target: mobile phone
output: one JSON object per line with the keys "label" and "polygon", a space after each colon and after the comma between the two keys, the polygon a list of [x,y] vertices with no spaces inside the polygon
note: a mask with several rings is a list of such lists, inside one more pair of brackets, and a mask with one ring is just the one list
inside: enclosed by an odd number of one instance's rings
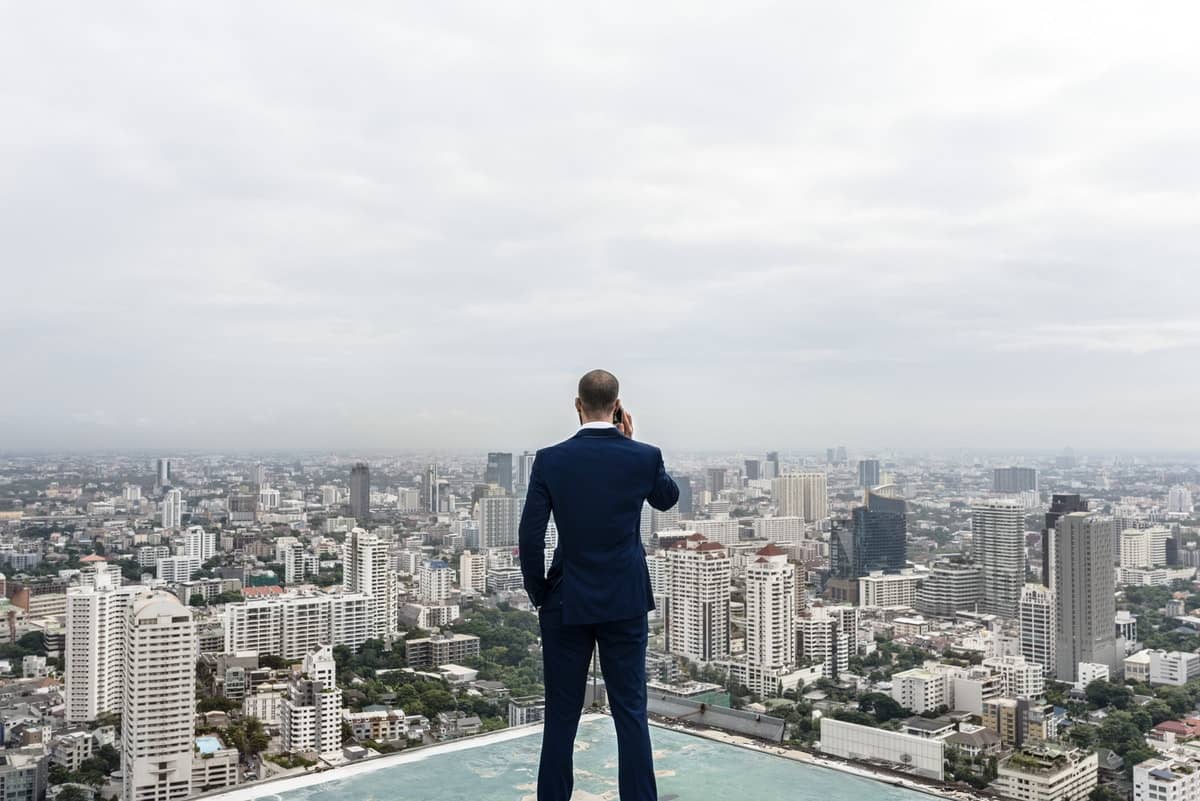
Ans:
{"label": "mobile phone", "polygon": [[614,410],[613,419],[613,424],[617,426],[621,425],[623,421],[623,411],[619,406]]}

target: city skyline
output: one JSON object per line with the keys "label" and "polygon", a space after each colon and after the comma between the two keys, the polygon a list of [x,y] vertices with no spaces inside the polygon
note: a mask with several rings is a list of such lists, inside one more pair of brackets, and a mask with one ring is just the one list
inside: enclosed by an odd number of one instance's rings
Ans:
{"label": "city skyline", "polygon": [[885,8],[736,8],[705,17],[669,6],[593,12],[545,7],[541,24],[491,9],[291,7],[284,23],[272,11],[212,6],[156,17],[82,6],[67,16],[26,4],[0,33],[0,56],[16,120],[0,150],[14,169],[3,185],[6,291],[16,302],[3,323],[8,370],[22,389],[0,400],[0,442],[6,447],[463,447],[505,434],[522,443],[552,442],[572,427],[574,381],[593,366],[615,371],[644,438],[670,447],[721,448],[845,440],[899,447],[1063,443],[1112,448],[1200,449],[1200,434],[1179,423],[1200,386],[1184,368],[1200,344],[1192,307],[1198,121],[1188,105],[1198,64],[1184,10],[970,8],[920,2]]}

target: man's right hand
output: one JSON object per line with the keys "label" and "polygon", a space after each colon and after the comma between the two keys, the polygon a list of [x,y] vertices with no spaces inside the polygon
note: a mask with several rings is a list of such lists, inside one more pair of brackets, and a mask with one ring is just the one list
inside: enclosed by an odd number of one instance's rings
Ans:
{"label": "man's right hand", "polygon": [[617,427],[625,436],[632,439],[634,430],[632,417],[627,408],[621,406],[622,416],[621,422]]}

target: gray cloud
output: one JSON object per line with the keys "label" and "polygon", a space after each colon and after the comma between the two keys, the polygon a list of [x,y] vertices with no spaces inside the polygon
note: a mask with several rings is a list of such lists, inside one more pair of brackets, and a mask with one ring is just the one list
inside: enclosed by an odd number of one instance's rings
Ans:
{"label": "gray cloud", "polygon": [[152,4],[15,5],[0,33],[6,125],[0,127],[0,217],[5,303],[0,330],[11,388],[0,394],[0,447],[535,447],[570,430],[573,381],[590,366],[615,369],[644,435],[672,448],[1039,446],[1198,448],[1200,439],[1182,424],[1200,387],[1185,366],[1194,360],[1200,115],[1193,109],[1200,67],[1189,33],[1196,11],[1084,6],[982,8],[931,2],[851,10],[815,4],[604,6],[449,4],[207,4],[184,10]]}

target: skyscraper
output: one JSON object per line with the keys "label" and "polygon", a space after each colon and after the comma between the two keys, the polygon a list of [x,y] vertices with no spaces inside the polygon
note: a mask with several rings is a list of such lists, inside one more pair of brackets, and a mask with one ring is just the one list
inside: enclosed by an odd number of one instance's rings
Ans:
{"label": "skyscraper", "polygon": [[746,616],[747,686],[754,692],[764,695],[774,695],[777,684],[776,675],[796,662],[795,611],[795,568],[787,561],[787,552],[773,545],[769,545],[758,551],[746,570],[746,593],[745,600]]}
{"label": "skyscraper", "polygon": [[343,587],[346,592],[364,594],[370,598],[370,637],[377,639],[384,639],[391,636],[397,629],[397,592],[398,586],[395,572],[389,569],[389,561],[386,543],[373,533],[369,533],[360,528],[355,528],[347,536],[343,546]]}
{"label": "skyscraper", "polygon": [[528,488],[531,474],[536,453],[525,451],[518,458],[518,463],[516,489],[520,492],[525,492]]}
{"label": "skyscraper", "polygon": [[708,489],[713,499],[725,488],[726,468],[711,468],[707,470]]}
{"label": "skyscraper", "polygon": [[490,452],[487,457],[487,464],[485,474],[485,483],[498,485],[511,495],[513,490],[513,462],[512,453],[498,452]]}
{"label": "skyscraper", "polygon": [[863,459],[858,462],[858,483],[861,488],[870,488],[881,484],[881,476],[880,461],[877,459]]}
{"label": "skyscraper", "polygon": [[688,476],[676,476],[676,482],[679,489],[679,499],[676,506],[681,517],[686,518],[690,518],[693,514],[694,510],[692,486],[691,478]]}
{"label": "skyscraper", "polygon": [[837,447],[836,458],[837,463],[844,465],[848,463],[847,448],[843,445]]}
{"label": "skyscraper", "polygon": [[1020,467],[993,468],[993,491],[999,493],[1008,493],[1012,494],[1038,490],[1038,477],[1036,468]]}
{"label": "skyscraper", "polygon": [[182,522],[183,506],[182,491],[178,489],[171,489],[165,493],[162,504],[161,515],[161,521],[163,528],[178,528]]}
{"label": "skyscraper", "polygon": [[1019,502],[1009,499],[987,499],[975,503],[972,508],[972,554],[975,562],[981,566],[983,593],[980,607],[982,611],[1011,619],[1017,619],[1021,592],[1025,576],[1024,525],[1024,508]]}
{"label": "skyscraper", "polygon": [[833,575],[845,579],[856,579],[875,571],[898,572],[906,566],[906,504],[903,498],[897,497],[892,486],[865,491],[864,505],[854,509],[849,526],[842,524],[831,539],[831,567]]}
{"label": "skyscraper", "polygon": [[768,471],[770,474],[765,478],[775,478],[782,475],[780,464],[779,454],[776,450],[766,453],[766,463],[770,466]]}
{"label": "skyscraper", "polygon": [[745,460],[744,463],[745,475],[748,480],[759,480],[761,473],[761,467],[762,463],[756,459],[749,460]]}
{"label": "skyscraper", "polygon": [[804,473],[789,473],[772,481],[772,492],[778,516],[801,516],[807,522],[814,522],[828,517],[828,494],[826,474],[821,472],[808,472]]}
{"label": "skyscraper", "polygon": [[196,640],[196,630],[191,611],[170,593],[156,591],[137,598],[128,611],[124,647],[125,686],[121,722],[122,765],[125,801],[182,801],[191,795],[191,777],[194,741]]}
{"label": "skyscraper", "polygon": [[826,465],[833,465],[835,462],[835,449],[831,447],[826,449]]}
{"label": "skyscraper", "polygon": [[169,458],[160,458],[157,460],[156,481],[156,486],[159,488],[170,486],[172,482],[171,469],[171,462]]}
{"label": "skyscraper", "polygon": [[1042,584],[1047,587],[1053,587],[1052,579],[1054,566],[1054,531],[1060,516],[1074,512],[1084,512],[1088,510],[1088,501],[1077,494],[1054,494],[1048,511],[1045,515],[1041,546],[1042,554]]}
{"label": "skyscraper", "polygon": [[1114,620],[1115,614],[1112,536],[1113,520],[1088,512],[1071,512],[1060,517],[1054,529],[1054,593],[1057,637],[1055,643],[1056,676],[1059,681],[1075,682],[1079,663],[1096,663],[1115,668],[1117,661]]}
{"label": "skyscraper", "polygon": [[437,472],[436,465],[431,464],[426,468],[423,486],[423,491],[425,498],[425,509],[432,514],[437,514],[440,510],[439,483]]}
{"label": "skyscraper", "polygon": [[361,526],[370,523],[370,481],[369,468],[366,463],[359,462],[353,466],[350,476],[350,503],[352,515]]}
{"label": "skyscraper", "polygon": [[1057,633],[1055,622],[1055,603],[1052,591],[1043,585],[1030,583],[1024,585],[1021,596],[1019,613],[1021,654],[1025,659],[1042,665],[1046,673],[1053,673],[1056,664],[1055,649]]}
{"label": "skyscraper", "polygon": [[89,585],[68,589],[66,611],[66,642],[64,652],[64,676],[65,718],[68,723],[83,723],[91,721],[106,713],[118,714],[122,711],[124,698],[126,615],[135,598],[150,592],[149,588],[141,585],[121,586],[121,572],[107,563],[99,563],[93,571]]}
{"label": "skyscraper", "polygon": [[675,543],[667,552],[667,569],[666,648],[669,653],[681,655],[696,661],[709,662],[726,658],[729,654],[731,564],[727,550],[719,543],[711,542],[698,534]]}

